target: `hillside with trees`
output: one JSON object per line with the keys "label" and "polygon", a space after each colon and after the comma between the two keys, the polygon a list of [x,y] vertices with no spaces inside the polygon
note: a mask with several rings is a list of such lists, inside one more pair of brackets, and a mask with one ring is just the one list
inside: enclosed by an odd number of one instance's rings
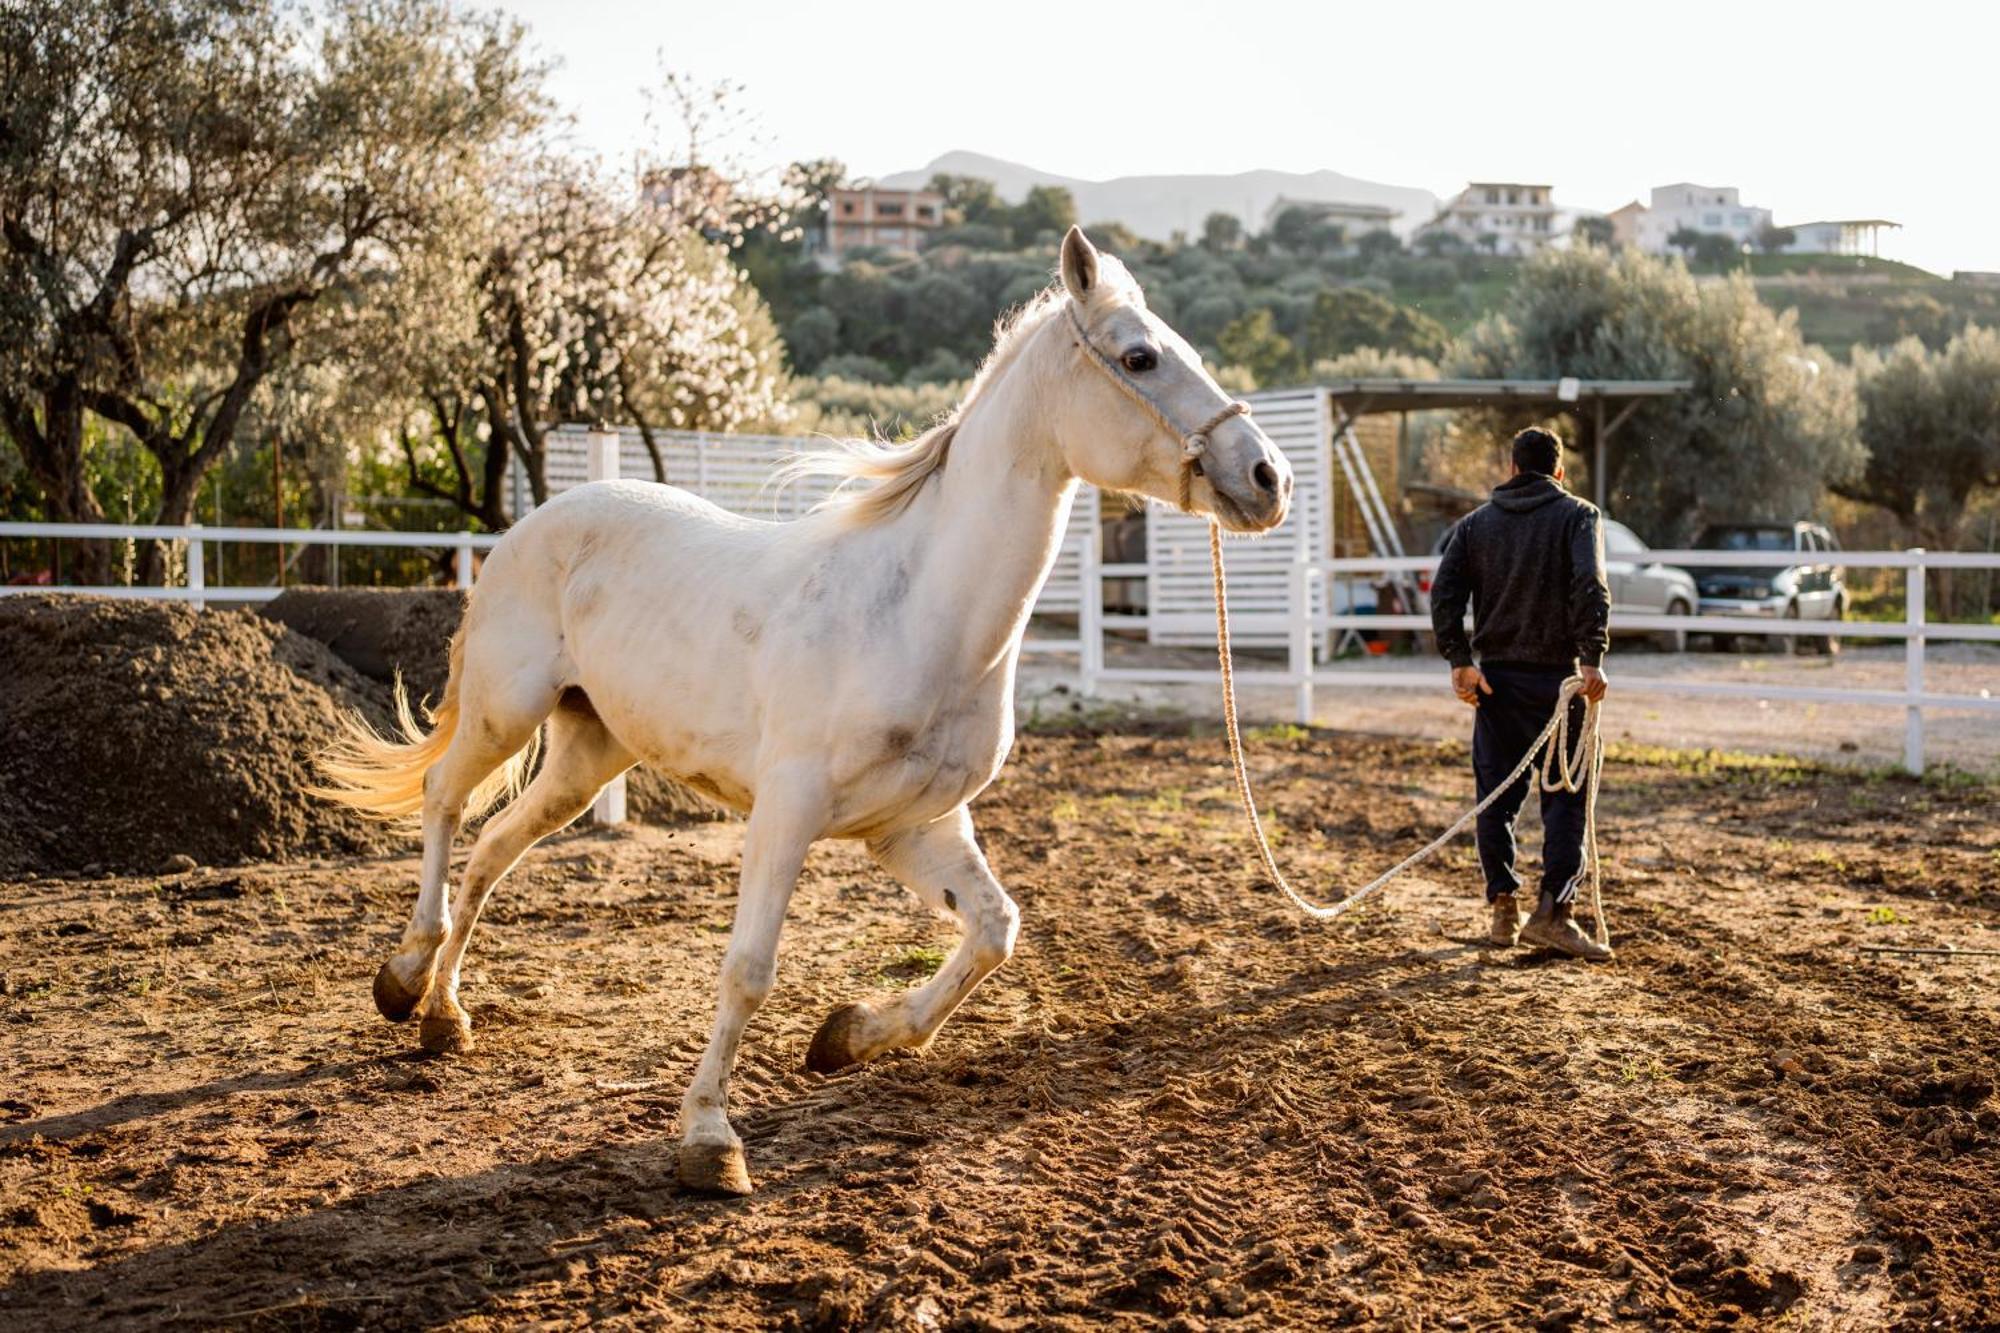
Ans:
{"label": "hillside with trees", "polygon": [[[1149,304],[1214,361],[1251,367],[1260,384],[1296,379],[1315,363],[1366,346],[1433,358],[1489,308],[1512,279],[1515,262],[1484,254],[1412,254],[1386,231],[1349,238],[1338,228],[1313,223],[1306,209],[1281,213],[1268,234],[1245,235],[1233,214],[1213,214],[1197,239],[1164,243],[1143,240],[1115,221],[1088,225],[1095,242],[1124,260],[1147,290]],[[1018,204],[1006,204],[990,181],[938,175],[929,184],[946,198],[947,222],[917,256],[861,251],[830,272],[809,253],[805,238],[757,237],[747,249],[747,266],[780,323],[795,371],[882,383],[942,382],[967,376],[987,347],[997,315],[1032,296],[1050,281],[1056,240],[1078,218],[1073,201],[1059,187],[1035,187]]]}
{"label": "hillside with trees", "polygon": [[[909,434],[948,409],[988,348],[995,319],[1045,286],[1077,204],[1061,185],[1037,184],[1013,200],[972,174],[934,177],[947,217],[921,253],[863,252],[825,263],[826,198],[848,175],[836,160],[801,163],[769,183],[710,149],[731,94],[666,77],[658,93],[677,129],[617,171],[575,151],[517,24],[436,1],[202,4],[187,0],[21,0],[0,17],[0,438],[0,511],[6,518],[499,529],[547,490],[548,430],[565,421],[632,424],[650,445],[670,429]],[[1685,255],[1659,260],[1589,242],[1522,262],[1432,234],[1414,251],[1386,231],[1356,235],[1307,206],[1280,211],[1262,232],[1218,211],[1194,235],[1149,242],[1111,219],[1090,226],[1234,391],[1362,375],[1688,377],[1694,393],[1643,407],[1609,462],[1616,508],[1656,541],[1681,540],[1703,516],[1871,515],[1881,541],[1990,545],[2000,527],[1999,292],[1876,261],[1730,251],[1684,236]],[[1422,420],[1414,435],[1425,474],[1472,491],[1492,480],[1492,440],[1516,420]],[[171,549],[76,543],[66,578],[95,582],[170,577]]]}

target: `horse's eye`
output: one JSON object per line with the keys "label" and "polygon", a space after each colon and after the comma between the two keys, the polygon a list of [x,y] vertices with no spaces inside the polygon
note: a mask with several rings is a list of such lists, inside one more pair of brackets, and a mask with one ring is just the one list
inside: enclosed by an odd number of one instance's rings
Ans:
{"label": "horse's eye", "polygon": [[1128,371],[1136,374],[1148,372],[1156,367],[1157,359],[1154,353],[1149,349],[1141,347],[1125,352],[1121,362]]}

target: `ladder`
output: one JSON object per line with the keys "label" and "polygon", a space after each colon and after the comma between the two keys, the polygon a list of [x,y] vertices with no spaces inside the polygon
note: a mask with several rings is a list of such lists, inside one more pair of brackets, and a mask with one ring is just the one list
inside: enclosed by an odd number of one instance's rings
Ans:
{"label": "ladder", "polygon": [[[1360,510],[1373,554],[1401,559],[1407,554],[1391,511],[1387,505],[1372,469],[1354,431],[1354,419],[1343,414],[1335,429],[1333,443],[1335,457]],[[1409,570],[1390,571],[1386,581],[1396,588],[1405,613],[1418,613],[1417,585]],[[1346,647],[1348,639],[1359,637],[1351,630],[1343,636],[1336,650]]]}

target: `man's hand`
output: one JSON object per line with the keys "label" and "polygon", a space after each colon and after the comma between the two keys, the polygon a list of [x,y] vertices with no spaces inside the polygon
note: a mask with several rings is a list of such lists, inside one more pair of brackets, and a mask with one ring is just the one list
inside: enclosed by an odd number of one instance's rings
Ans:
{"label": "man's hand", "polygon": [[1601,701],[1606,695],[1608,688],[1608,681],[1601,668],[1585,665],[1579,668],[1579,673],[1583,682],[1581,693],[1582,697],[1591,702]]}
{"label": "man's hand", "polygon": [[1462,703],[1476,707],[1478,693],[1483,692],[1491,696],[1493,692],[1480,669],[1476,666],[1453,667],[1451,675],[1453,689]]}

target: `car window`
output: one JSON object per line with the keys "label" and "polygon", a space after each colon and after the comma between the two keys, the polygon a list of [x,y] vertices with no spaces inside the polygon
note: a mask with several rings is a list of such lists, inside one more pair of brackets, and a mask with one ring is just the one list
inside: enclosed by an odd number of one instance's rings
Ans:
{"label": "car window", "polygon": [[1604,525],[1604,537],[1607,554],[1615,556],[1636,556],[1644,553],[1647,548],[1630,530],[1620,523],[1607,520]]}
{"label": "car window", "polygon": [[1800,532],[1800,549],[1810,552],[1817,552],[1823,549],[1816,533],[1809,528]]}
{"label": "car window", "polygon": [[1793,534],[1785,529],[1753,527],[1726,527],[1706,529],[1697,545],[1701,549],[1748,551],[1789,551],[1795,549]]}
{"label": "car window", "polygon": [[1824,529],[1816,529],[1822,550],[1835,553],[1841,549],[1838,539],[1828,530]]}

